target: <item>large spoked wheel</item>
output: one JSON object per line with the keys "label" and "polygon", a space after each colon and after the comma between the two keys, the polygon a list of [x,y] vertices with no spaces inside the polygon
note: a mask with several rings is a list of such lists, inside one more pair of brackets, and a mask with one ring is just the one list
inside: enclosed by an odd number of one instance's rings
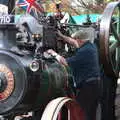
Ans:
{"label": "large spoked wheel", "polygon": [[101,102],[102,120],[115,120],[115,99],[116,91],[117,79],[119,76],[120,55],[120,47],[119,49],[120,41],[120,1],[116,1],[118,2],[112,2],[108,4],[103,13],[102,16],[100,24],[100,35],[99,33],[100,39],[100,54],[101,64],[103,65],[103,69],[104,73],[102,76],[101,85],[102,83],[101,94],[101,98],[100,102]]}
{"label": "large spoked wheel", "polygon": [[66,97],[62,97],[55,99],[50,102],[45,109],[42,116],[41,120],[83,120],[84,115],[82,110],[81,110],[79,106],[75,101],[70,98]]}
{"label": "large spoked wheel", "polygon": [[103,12],[100,24],[100,53],[101,61],[103,65],[105,72],[108,76],[115,77],[117,77],[117,79],[119,74],[120,57],[120,47],[119,49],[120,43],[120,1],[116,2],[113,2],[109,3],[104,11],[104,14]]}

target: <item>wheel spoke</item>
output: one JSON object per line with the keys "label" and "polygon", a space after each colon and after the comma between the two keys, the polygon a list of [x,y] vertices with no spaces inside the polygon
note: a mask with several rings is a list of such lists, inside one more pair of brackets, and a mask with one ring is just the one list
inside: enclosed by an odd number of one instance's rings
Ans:
{"label": "wheel spoke", "polygon": [[110,49],[109,53],[110,51],[110,54],[114,54],[112,53],[115,52],[117,46],[118,48],[119,43],[117,41],[111,44],[109,49]]}
{"label": "wheel spoke", "polygon": [[116,56],[115,54],[116,66],[115,64],[116,68],[115,69],[117,70],[119,66],[119,48],[116,48]]}
{"label": "wheel spoke", "polygon": [[120,39],[115,27],[112,23],[111,26],[111,30],[116,40],[120,42]]}
{"label": "wheel spoke", "polygon": [[119,4],[118,13],[118,21],[117,26],[117,30],[119,34],[119,38],[120,36],[120,6]]}

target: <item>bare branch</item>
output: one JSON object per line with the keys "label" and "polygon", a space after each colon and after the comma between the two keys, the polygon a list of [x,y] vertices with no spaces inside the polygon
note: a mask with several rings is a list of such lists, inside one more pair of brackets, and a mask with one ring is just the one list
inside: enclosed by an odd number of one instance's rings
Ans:
{"label": "bare branch", "polygon": [[90,2],[86,0],[73,0],[77,2],[75,2],[78,9],[80,8],[78,7],[81,7],[92,12],[96,12],[99,13],[103,12],[104,9],[106,4],[105,4],[103,0],[96,0],[96,2],[91,2],[90,0]]}

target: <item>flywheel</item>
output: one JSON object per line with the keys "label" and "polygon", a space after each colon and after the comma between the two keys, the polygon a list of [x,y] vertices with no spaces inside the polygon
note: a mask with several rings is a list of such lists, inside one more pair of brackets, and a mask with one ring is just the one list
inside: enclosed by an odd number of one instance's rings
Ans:
{"label": "flywheel", "polygon": [[100,25],[100,34],[99,32],[100,40],[100,56],[101,62],[103,66],[104,70],[106,74],[107,75],[111,77],[117,77],[118,79],[119,74],[120,66],[119,68],[120,64],[120,46],[119,48],[120,44],[120,1],[116,1],[118,2],[112,2],[108,4],[103,13],[101,18]]}

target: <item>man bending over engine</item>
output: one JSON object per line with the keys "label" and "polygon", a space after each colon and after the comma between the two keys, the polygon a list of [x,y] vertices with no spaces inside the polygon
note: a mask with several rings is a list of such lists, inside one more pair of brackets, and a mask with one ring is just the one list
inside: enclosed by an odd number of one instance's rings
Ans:
{"label": "man bending over engine", "polygon": [[85,29],[83,30],[78,31],[73,34],[72,37],[68,37],[64,35],[63,35],[59,30],[57,34],[61,37],[63,41],[68,43],[75,47],[76,48],[76,52],[72,57],[66,58],[65,58],[61,56],[51,49],[46,52],[50,54],[53,56],[57,59],[57,61],[67,66],[68,64],[72,70],[74,79],[76,84],[76,99],[83,110],[85,115],[85,119],[83,120],[95,120],[97,104],[99,96],[99,88],[100,72],[98,56],[97,48],[96,48],[95,44],[92,43],[94,39],[93,38],[94,32],[95,32],[93,28],[88,28],[87,31]]}

